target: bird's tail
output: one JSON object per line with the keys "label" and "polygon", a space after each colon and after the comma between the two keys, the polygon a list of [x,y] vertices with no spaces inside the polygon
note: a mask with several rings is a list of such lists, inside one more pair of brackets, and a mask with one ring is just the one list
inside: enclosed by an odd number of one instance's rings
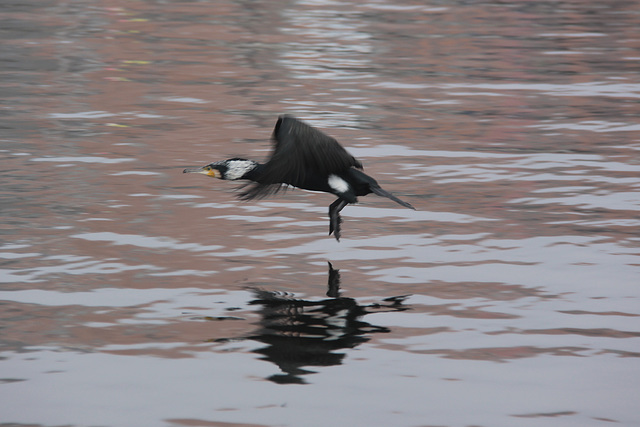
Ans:
{"label": "bird's tail", "polygon": [[371,189],[372,190],[374,194],[384,197],[388,198],[405,207],[415,210],[415,208],[410,204],[401,200],[389,192],[385,190],[378,186],[372,186]]}

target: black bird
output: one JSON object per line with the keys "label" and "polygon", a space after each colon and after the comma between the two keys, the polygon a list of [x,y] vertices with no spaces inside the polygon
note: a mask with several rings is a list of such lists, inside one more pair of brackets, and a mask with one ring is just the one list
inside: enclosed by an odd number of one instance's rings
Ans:
{"label": "black bird", "polygon": [[211,163],[202,167],[185,169],[183,173],[201,173],[209,176],[226,180],[249,180],[254,182],[239,195],[242,200],[261,198],[279,191],[286,184],[306,190],[327,192],[334,194],[339,198],[329,206],[330,230],[329,235],[333,234],[338,241],[341,234],[340,225],[341,221],[340,212],[346,205],[356,203],[357,197],[373,193],[390,199],[405,207],[416,210],[410,204],[399,199],[379,186],[376,180],[362,172],[362,163],[349,154],[335,139],[291,116],[280,116],[275,126],[272,137],[274,149],[268,161],[263,164],[248,159],[236,158]]}

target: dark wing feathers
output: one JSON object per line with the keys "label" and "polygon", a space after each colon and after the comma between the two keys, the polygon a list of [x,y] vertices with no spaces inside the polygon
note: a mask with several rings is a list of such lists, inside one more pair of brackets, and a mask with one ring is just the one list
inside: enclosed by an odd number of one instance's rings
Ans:
{"label": "dark wing feathers", "polygon": [[282,185],[281,183],[268,184],[260,183],[249,183],[241,185],[238,189],[243,190],[238,197],[242,200],[246,200],[261,199],[271,195],[279,192],[287,187]]}
{"label": "dark wing feathers", "polygon": [[264,167],[264,171],[259,182],[240,195],[244,199],[260,198],[278,191],[281,187],[280,183],[287,183],[292,184],[304,181],[307,173],[326,175],[343,172],[352,167],[362,169],[362,164],[345,150],[335,139],[312,127],[290,116],[281,116],[276,123],[272,137],[274,148],[272,155]]}
{"label": "dark wing feathers", "polygon": [[290,116],[284,116],[279,119],[274,130],[275,150],[269,163],[281,156],[286,159],[292,158],[306,170],[311,169],[321,174],[326,174],[343,172],[351,167],[362,168],[362,164],[347,152],[335,139],[312,127]]}

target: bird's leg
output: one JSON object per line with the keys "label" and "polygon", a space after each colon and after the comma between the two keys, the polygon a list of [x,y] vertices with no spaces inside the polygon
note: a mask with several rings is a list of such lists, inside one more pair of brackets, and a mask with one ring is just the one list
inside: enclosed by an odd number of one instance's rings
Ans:
{"label": "bird's leg", "polygon": [[340,212],[348,203],[347,201],[341,198],[339,198],[331,204],[329,208],[330,228],[329,236],[333,233],[337,241],[339,241],[341,234],[341,230],[340,225],[342,221],[340,216]]}

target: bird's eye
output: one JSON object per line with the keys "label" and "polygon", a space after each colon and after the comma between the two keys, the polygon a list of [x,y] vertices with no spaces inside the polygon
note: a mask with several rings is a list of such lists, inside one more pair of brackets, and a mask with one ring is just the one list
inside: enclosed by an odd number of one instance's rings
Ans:
{"label": "bird's eye", "polygon": [[204,169],[205,171],[209,171],[211,170],[211,166],[205,166]]}

